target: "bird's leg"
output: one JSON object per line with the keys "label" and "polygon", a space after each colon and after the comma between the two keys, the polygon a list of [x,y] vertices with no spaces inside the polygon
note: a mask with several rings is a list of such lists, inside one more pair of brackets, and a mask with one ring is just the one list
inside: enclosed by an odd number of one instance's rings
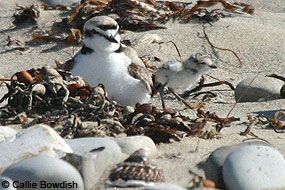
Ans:
{"label": "bird's leg", "polygon": [[185,99],[184,99],[175,92],[172,88],[168,88],[169,92],[170,92],[179,100],[183,102],[183,103],[187,108],[194,109],[193,106],[192,106],[185,101]]}
{"label": "bird's leg", "polygon": [[165,108],[165,104],[163,95],[165,95],[163,93],[165,92],[163,92],[166,85],[161,85],[161,87],[160,85],[158,89],[161,99],[163,111]]}

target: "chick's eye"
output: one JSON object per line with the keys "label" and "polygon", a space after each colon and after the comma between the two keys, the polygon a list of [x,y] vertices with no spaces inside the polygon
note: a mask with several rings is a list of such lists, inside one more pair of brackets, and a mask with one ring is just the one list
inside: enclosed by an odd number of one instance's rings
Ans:
{"label": "chick's eye", "polygon": [[200,62],[200,64],[204,64],[203,65],[207,63],[204,62]]}

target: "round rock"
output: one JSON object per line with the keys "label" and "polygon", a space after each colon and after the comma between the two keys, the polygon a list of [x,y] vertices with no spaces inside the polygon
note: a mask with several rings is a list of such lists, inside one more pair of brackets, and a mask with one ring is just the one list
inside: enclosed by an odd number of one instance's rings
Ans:
{"label": "round rock", "polygon": [[153,185],[146,186],[144,190],[186,190],[186,189],[179,186],[175,184],[165,183],[157,183]]}
{"label": "round rock", "polygon": [[122,152],[129,155],[133,153],[137,150],[142,148],[147,149],[149,150],[151,154],[154,154],[156,152],[156,148],[155,144],[152,139],[146,136],[129,136],[131,137],[115,138],[114,141],[118,143],[122,150]]}
{"label": "round rock", "polygon": [[89,152],[91,152],[97,149],[104,148],[104,152],[108,152],[108,158],[105,159],[112,161],[110,162],[113,164],[119,163],[122,159],[122,153],[121,149],[116,142],[107,138],[97,137],[89,137],[87,138],[80,138],[68,140],[66,141],[67,143],[72,149],[76,154],[85,154]]}
{"label": "round rock", "polygon": [[280,91],[281,97],[284,98],[285,98],[285,84],[284,84]]}
{"label": "round rock", "polygon": [[259,76],[254,79],[254,82],[250,85],[251,81],[252,82],[253,78],[249,78],[241,81],[237,86],[235,90],[235,97],[236,101],[240,98],[244,91],[247,89],[246,93],[243,96],[239,102],[254,102],[270,100],[280,98],[280,90],[284,83],[284,82],[278,79],[267,77]]}
{"label": "round rock", "polygon": [[67,160],[77,167],[80,172],[82,176],[84,181],[85,189],[92,189],[107,169],[118,163],[122,160],[122,153],[121,149],[117,143],[108,138],[92,137],[87,138],[82,138],[67,140],[67,142],[73,150],[74,153],[69,155],[69,157]]}
{"label": "round rock", "polygon": [[218,188],[224,189],[223,172],[222,173],[224,162],[226,159],[230,154],[232,152],[236,149],[242,146],[255,145],[259,145],[270,146],[269,144],[263,141],[248,141],[239,144],[228,146],[224,146],[216,149],[209,157],[204,165],[204,170],[206,178],[211,180],[215,182]]}
{"label": "round rock", "polygon": [[10,178],[2,176],[0,176],[0,189],[3,190],[1,189],[6,190],[18,190],[14,187],[13,186],[13,182]]}
{"label": "round rock", "polygon": [[13,164],[22,160],[39,155],[43,155],[60,156],[66,153],[72,153],[72,149],[68,146],[64,139],[60,137],[56,131],[50,127],[44,124],[38,124],[31,127],[24,129],[19,132],[14,136],[0,143],[0,155],[6,155],[4,156],[0,156],[0,170],[2,171],[12,164]]}
{"label": "round rock", "polygon": [[233,151],[227,158],[224,163],[223,170],[223,178],[226,186],[228,190],[251,190],[274,189],[285,189],[285,161],[283,157],[277,150],[273,148],[268,146],[258,145],[250,145],[248,146],[242,146]]}
{"label": "round rock", "polygon": [[[8,177],[14,181],[14,185],[19,189],[52,189],[56,190],[62,189],[83,190],[84,188],[82,179],[78,171],[70,164],[62,160],[53,157],[45,156],[36,156],[38,157],[33,157],[19,162],[12,165],[5,170],[2,174],[2,176]],[[20,183],[15,184],[15,181],[17,181]]]}

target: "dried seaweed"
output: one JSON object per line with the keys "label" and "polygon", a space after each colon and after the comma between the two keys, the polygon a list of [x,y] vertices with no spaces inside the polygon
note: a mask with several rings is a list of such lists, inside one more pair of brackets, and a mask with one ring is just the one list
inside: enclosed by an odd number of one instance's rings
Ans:
{"label": "dried seaweed", "polygon": [[9,81],[5,82],[8,92],[1,98],[0,103],[7,100],[7,104],[0,108],[0,122],[2,125],[17,124],[22,124],[23,129],[38,123],[44,123],[52,126],[63,138],[74,138],[90,136],[115,136],[122,133],[129,135],[146,135],[153,139],[155,143],[164,142],[169,142],[172,140],[180,141],[187,136],[198,136],[202,138],[216,138],[211,133],[207,132],[204,128],[207,122],[216,123],[216,131],[218,132],[224,127],[228,127],[231,122],[239,120],[236,118],[220,118],[214,113],[206,112],[205,114],[198,106],[197,119],[192,119],[179,113],[172,109],[160,110],[150,104],[137,104],[134,110],[130,107],[124,107],[114,102],[110,102],[104,90],[104,86],[90,87],[82,78],[72,76],[70,73],[48,67],[44,67],[39,69],[34,69],[18,72],[13,75]]}
{"label": "dried seaweed", "polygon": [[[226,81],[221,81],[210,83],[205,84],[205,79],[202,75],[202,77],[199,82],[198,86],[190,90],[184,92],[182,95],[183,98],[187,98],[193,93],[201,90],[206,87],[211,87],[215,86],[224,85],[224,84],[230,87],[230,89],[234,91],[235,89],[235,88],[230,82]],[[196,94],[192,96],[197,96],[197,94]],[[202,93],[198,94],[199,95]],[[209,93],[211,93],[210,91]]]}
{"label": "dried seaweed", "polygon": [[269,74],[271,75],[267,75],[266,77],[270,77],[278,79],[283,81],[284,83],[285,81],[285,77],[283,76],[282,76],[275,74]]}
{"label": "dried seaweed", "polygon": [[48,34],[44,34],[36,33],[32,34],[32,39],[35,40],[42,40],[49,41],[60,42],[64,42],[70,45],[74,45],[79,44],[82,42],[82,38],[81,31],[77,29],[71,28],[70,31],[72,33],[60,35],[53,34],[55,33],[54,31],[50,31],[50,33]]}
{"label": "dried seaweed", "polygon": [[32,24],[36,24],[37,23],[37,19],[40,15],[40,12],[37,6],[31,5],[30,7],[15,5],[17,6],[16,10],[18,10],[14,13],[12,18],[14,19],[13,22],[14,25],[19,25],[25,23],[28,19]]}
{"label": "dried seaweed", "polygon": [[281,119],[284,118],[285,114],[285,112],[281,111],[276,111],[273,118],[271,118],[262,114],[261,114],[257,116],[248,116],[248,119],[251,124],[251,126],[256,125],[266,125],[271,128],[277,133],[284,133],[285,131],[285,123],[282,122]]}
{"label": "dried seaweed", "polygon": [[61,5],[51,6],[44,2],[43,4],[42,2],[42,6],[44,10],[64,10],[64,11],[72,9],[70,7]]}
{"label": "dried seaweed", "polygon": [[232,50],[225,48],[221,48],[214,45],[210,42],[208,35],[207,35],[205,30],[205,26],[203,26],[203,32],[208,43],[209,43],[211,47],[219,50],[228,51],[230,52],[237,58],[240,65],[240,69],[241,68],[243,64],[242,63],[240,59],[236,53]]}
{"label": "dried seaweed", "polygon": [[197,110],[198,119],[191,119],[188,117],[180,114],[172,109],[159,110],[155,107],[148,104],[140,105],[138,104],[135,111],[127,117],[127,120],[125,124],[127,131],[126,131],[128,135],[144,135],[148,136],[153,139],[156,143],[161,142],[169,142],[171,138],[176,141],[180,141],[187,136],[198,136],[204,138],[210,138],[204,128],[207,122],[211,122],[216,123],[216,131],[220,132],[222,128],[230,126],[231,122],[240,120],[237,118],[222,118],[218,117],[215,113],[205,112],[200,109]]}
{"label": "dried seaweed", "polygon": [[20,41],[16,39],[11,39],[11,36],[9,35],[6,40],[7,42],[6,46],[10,47],[14,47],[12,50],[26,51],[30,49],[29,47],[24,44]]}
{"label": "dried seaweed", "polygon": [[[59,39],[50,31],[45,34],[38,35],[36,39],[45,39],[49,41],[62,41],[66,40],[68,45],[72,45],[80,43],[81,39],[77,35],[71,43],[70,39],[74,38],[73,29],[79,30],[82,34],[84,23],[92,17],[100,15],[108,15],[113,17],[118,23],[123,30],[142,31],[162,29],[167,28],[160,23],[165,23],[172,19],[177,19],[183,22],[190,22],[193,18],[197,18],[203,22],[211,23],[219,20],[222,15],[224,17],[233,15],[225,13],[234,13],[239,15],[245,13],[253,14],[254,9],[252,6],[244,3],[229,3],[224,0],[197,1],[197,3],[190,8],[191,3],[183,2],[167,1],[145,0],[82,0],[81,3],[76,5],[73,11],[60,22],[55,22],[54,26],[60,27],[71,30],[71,33],[67,32],[63,32],[62,37]],[[15,25],[21,24],[27,20],[31,20],[32,23],[36,23],[36,20],[39,16],[39,9],[34,6],[28,7],[18,6],[18,11],[13,15]],[[55,9],[60,10],[67,11],[71,10],[71,7],[65,6],[59,6],[53,7],[43,4],[43,10],[51,10]],[[212,9],[208,8],[218,4],[223,6],[218,8],[214,7]]]}

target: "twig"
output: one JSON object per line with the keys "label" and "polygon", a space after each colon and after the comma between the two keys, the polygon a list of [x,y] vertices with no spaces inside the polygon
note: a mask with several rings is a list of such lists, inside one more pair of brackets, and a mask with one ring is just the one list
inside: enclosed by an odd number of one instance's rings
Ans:
{"label": "twig", "polygon": [[207,41],[210,45],[211,47],[219,50],[228,51],[234,54],[234,55],[238,60],[240,65],[240,69],[241,68],[243,64],[242,63],[240,59],[236,53],[232,50],[225,48],[221,48],[216,46],[211,43],[207,34],[206,33],[205,28],[207,28],[203,25],[202,24],[203,30],[203,32]]}
{"label": "twig", "polygon": [[255,136],[253,137],[258,138],[257,134],[256,136],[252,131],[251,133],[251,128],[259,122],[258,119],[256,119],[249,125],[248,125],[246,129],[244,130],[246,131],[240,132],[240,135],[244,136],[248,135]]}
{"label": "twig", "polygon": [[269,74],[271,75],[266,75],[266,77],[270,77],[278,79],[283,81],[284,83],[285,81],[285,77],[274,74]]}
{"label": "twig", "polygon": [[157,43],[160,45],[164,43],[172,43],[174,46],[180,58],[181,56],[180,52],[176,44],[172,41],[166,41],[168,42],[163,42]]}
{"label": "twig", "polygon": [[239,102],[240,101],[251,86],[252,84],[259,74],[258,72],[257,74],[252,80],[249,84],[248,86],[243,92],[236,102],[233,106],[229,111],[226,117],[227,118],[228,118],[230,114]]}
{"label": "twig", "polygon": [[0,78],[0,81],[17,81],[19,80],[8,78]]}
{"label": "twig", "polygon": [[257,140],[255,139],[263,141],[271,145],[272,145],[270,142],[265,139],[257,137],[258,138],[248,138],[241,141],[244,142],[252,140]]}

